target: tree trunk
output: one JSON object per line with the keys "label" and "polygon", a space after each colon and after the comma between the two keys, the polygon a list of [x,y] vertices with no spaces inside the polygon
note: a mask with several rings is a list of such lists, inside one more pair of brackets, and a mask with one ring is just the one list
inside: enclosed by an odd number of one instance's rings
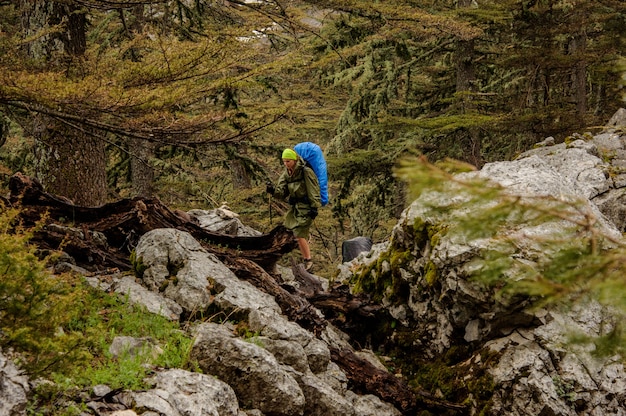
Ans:
{"label": "tree trunk", "polygon": [[236,148],[232,146],[226,146],[225,150],[229,161],[232,183],[234,189],[250,189],[252,185],[251,180],[242,157],[246,154],[246,150],[243,146]]}
{"label": "tree trunk", "polygon": [[[48,192],[70,198],[76,205],[93,206],[104,204],[107,194],[105,142],[90,131],[73,127],[53,118],[38,113],[26,121],[25,131],[30,131],[36,141],[37,175]],[[62,62],[64,70],[70,68],[72,58],[83,55],[86,49],[86,17],[79,6],[71,3],[36,0],[32,1],[24,0],[20,2],[21,19],[25,36],[34,40],[26,43],[28,55],[43,66],[56,67]],[[68,76],[72,73],[67,71]]]}
{"label": "tree trunk", "polygon": [[150,158],[154,158],[155,148],[155,144],[141,139],[130,139],[129,143],[131,156],[130,166],[131,172],[131,179],[134,195],[142,197],[150,197],[154,195],[154,170],[150,164]]}
{"label": "tree trunk", "polygon": [[86,17],[79,6],[71,3],[39,0],[20,0],[21,21],[26,38],[34,39],[26,44],[28,55],[35,59],[48,61],[62,57],[66,54],[72,56],[83,55],[86,49]]}
{"label": "tree trunk", "polygon": [[79,132],[49,117],[40,115],[35,122],[39,127],[33,130],[37,144],[35,149],[37,162],[36,168],[37,176],[47,192],[69,198],[74,204],[82,206],[99,206],[106,202],[107,194],[105,143],[102,139],[84,132]]}
{"label": "tree trunk", "polygon": [[569,51],[572,56],[576,57],[576,61],[572,70],[572,95],[575,102],[579,126],[585,126],[585,119],[587,108],[587,63],[585,59],[585,55],[587,39],[586,33],[584,31],[580,31],[573,36],[569,44]]}
{"label": "tree trunk", "polygon": [[[131,180],[134,195],[141,197],[150,197],[154,195],[154,186],[155,174],[154,169],[150,163],[150,159],[155,157],[157,147],[155,143],[140,139],[129,139],[128,144],[131,156],[130,164]],[[124,27],[126,36],[131,40],[140,32],[145,21],[144,10],[144,6],[140,4],[131,8],[128,12],[122,8],[119,12],[120,14],[120,19]],[[129,59],[135,62],[139,62],[141,58],[141,53],[136,47],[130,47],[124,58]]]}
{"label": "tree trunk", "polygon": [[234,189],[247,189],[251,188],[251,181],[248,175],[243,162],[239,159],[235,159],[230,162],[231,175]]}
{"label": "tree trunk", "polygon": [[[475,85],[476,77],[474,64],[475,50],[474,39],[465,40],[461,39],[457,41],[455,54],[456,76],[456,91],[459,96],[461,107],[460,111],[465,114],[472,113],[477,109],[474,100]],[[465,142],[467,142],[466,159],[471,163],[478,167],[482,167],[484,160],[482,156],[482,139],[476,127],[468,127],[465,131],[461,133]],[[458,0],[458,9],[471,7],[473,1],[469,0]]]}

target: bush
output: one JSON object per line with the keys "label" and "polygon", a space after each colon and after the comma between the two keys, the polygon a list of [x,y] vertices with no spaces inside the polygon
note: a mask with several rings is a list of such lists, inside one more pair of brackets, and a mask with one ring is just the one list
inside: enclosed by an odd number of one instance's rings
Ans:
{"label": "bush", "polygon": [[[190,336],[180,329],[179,323],[148,312],[143,308],[129,304],[123,297],[107,294],[88,285],[83,277],[75,274],[52,275],[46,268],[47,259],[39,259],[29,241],[31,235],[16,225],[17,211],[4,209],[0,215],[0,350],[14,351],[17,361],[31,379],[40,378],[55,381],[53,386],[46,384],[46,392],[35,391],[36,408],[42,409],[64,391],[105,383],[112,388],[145,388],[143,379],[150,367],[184,368],[189,366],[188,358],[192,343]],[[112,357],[107,351],[114,337],[122,335],[136,337],[150,337],[163,351],[158,357],[148,353],[137,356]]]}

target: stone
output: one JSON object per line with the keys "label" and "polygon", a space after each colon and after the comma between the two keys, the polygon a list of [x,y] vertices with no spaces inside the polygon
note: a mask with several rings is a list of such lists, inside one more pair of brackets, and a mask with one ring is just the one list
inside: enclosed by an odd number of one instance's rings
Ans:
{"label": "stone", "polygon": [[228,384],[234,389],[242,407],[258,409],[264,413],[280,416],[289,416],[302,415],[305,407],[305,397],[298,383],[288,371],[281,366],[273,355],[262,347],[235,337],[232,333],[220,325],[209,323],[204,323],[195,328],[196,339],[191,352],[191,359],[196,361],[204,373],[214,375]]}

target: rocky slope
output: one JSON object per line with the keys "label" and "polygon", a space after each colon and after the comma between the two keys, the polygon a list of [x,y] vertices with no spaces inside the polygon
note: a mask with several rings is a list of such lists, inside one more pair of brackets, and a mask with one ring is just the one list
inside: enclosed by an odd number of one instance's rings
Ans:
{"label": "rocky slope", "polygon": [[[376,416],[412,414],[427,410],[432,414],[580,415],[626,415],[626,378],[622,356],[599,357],[593,354],[592,344],[571,345],[567,342],[572,331],[591,336],[608,334],[620,316],[591,299],[568,309],[535,306],[527,296],[502,297],[497,288],[472,279],[488,254],[501,247],[501,241],[515,241],[509,260],[501,275],[518,281],[550,255],[540,243],[553,237],[575,242],[586,224],[592,223],[595,234],[604,236],[606,250],[619,243],[626,224],[623,214],[626,179],[626,110],[619,110],[602,134],[574,136],[561,145],[548,140],[515,160],[488,164],[480,171],[458,175],[459,181],[486,178],[522,201],[551,196],[577,205],[572,217],[504,223],[495,234],[474,236],[454,232],[454,209],[463,205],[463,194],[452,198],[441,192],[424,193],[405,210],[388,241],[340,266],[336,282],[351,282],[355,288],[368,288],[385,309],[373,327],[348,334],[328,322],[314,331],[288,319],[280,301],[234,273],[186,232],[173,229],[156,229],[143,235],[135,249],[143,273],[134,277],[122,274],[87,278],[93,286],[122,295],[173,321],[199,312],[223,319],[201,320],[190,329],[196,338],[191,354],[203,373],[175,369],[156,371],[150,380],[154,388],[147,391],[112,391],[106,386],[94,386],[84,414],[128,416],[227,415],[369,415]],[[411,403],[379,393],[374,382],[357,384],[337,352],[350,352],[380,371],[402,381],[428,382],[435,396],[423,396]],[[30,386],[14,365],[0,354],[1,415],[22,415]],[[282,267],[269,271],[286,287],[298,287],[291,270]],[[117,339],[112,348],[125,349],[149,344],[149,340]],[[225,226],[212,212],[193,212],[195,216],[218,228]],[[224,218],[231,230],[247,230],[232,217]],[[495,203],[485,200],[476,210],[486,211]],[[323,312],[312,310],[323,321]],[[246,327],[247,337],[238,329]]]}

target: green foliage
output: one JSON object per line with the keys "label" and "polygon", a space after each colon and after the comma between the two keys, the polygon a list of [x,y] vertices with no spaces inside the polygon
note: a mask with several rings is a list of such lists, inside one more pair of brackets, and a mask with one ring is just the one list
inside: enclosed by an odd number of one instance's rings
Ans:
{"label": "green foliage", "polygon": [[143,263],[141,258],[137,258],[137,255],[135,250],[133,249],[130,255],[130,261],[132,269],[134,275],[141,279],[142,278],[144,273],[147,268]]}
{"label": "green foliage", "polygon": [[[623,71],[617,64],[623,57],[624,2],[610,1],[599,7],[592,1],[576,2],[576,7],[570,8],[571,2],[533,2],[529,5],[513,1],[488,1],[462,8],[460,2],[404,1],[369,2],[356,0],[340,9],[345,12],[324,26],[321,33],[334,47],[329,47],[318,38],[312,42],[322,85],[345,92],[347,96],[336,126],[337,132],[327,146],[328,154],[349,158],[359,150],[372,152],[372,164],[378,163],[374,151],[381,150],[392,163],[405,151],[418,151],[434,162],[449,157],[469,162],[479,167],[487,161],[508,160],[549,135],[561,140],[573,129],[589,125],[601,125],[620,105],[619,80]],[[352,193],[341,192],[342,204],[335,209],[344,218],[358,222],[364,210],[357,210],[359,201],[353,194],[370,191],[372,186],[366,186],[371,172],[362,172],[353,178]],[[377,192],[392,195],[396,182],[377,182]],[[581,91],[570,81],[576,77],[585,77],[588,87]],[[592,91],[609,87],[603,99]],[[388,206],[373,216],[389,214],[393,207]],[[585,75],[575,72],[584,63]],[[586,35],[584,45],[580,43],[580,32]]]}
{"label": "green foliage", "polygon": [[35,254],[35,248],[28,245],[29,235],[20,232],[14,233],[16,212],[11,210],[3,210],[0,214],[0,308],[0,326],[3,336],[0,340],[0,348],[5,349],[10,347],[25,352],[21,364],[30,372],[37,375],[45,371],[53,371],[75,363],[81,363],[91,359],[88,343],[77,333],[66,326],[82,314],[87,291],[79,280],[70,275],[50,276],[45,269],[44,264]]}
{"label": "green foliage", "polygon": [[564,400],[573,407],[575,403],[576,399],[576,394],[575,387],[573,383],[567,382],[555,375],[552,380],[556,391],[558,396]]}
{"label": "green foliage", "polygon": [[387,252],[381,253],[380,257],[374,262],[368,266],[354,274],[350,283],[352,288],[355,293],[364,292],[372,296],[373,300],[380,302],[384,299],[396,303],[401,303],[406,301],[408,296],[406,289],[406,283],[402,277],[398,273],[402,266],[409,262],[413,255],[408,251],[398,251],[391,248]]}
{"label": "green foliage", "polygon": [[[40,260],[28,242],[30,235],[23,233],[15,222],[16,212],[4,209],[0,215],[0,329],[3,335],[0,339],[1,350],[10,348],[20,357],[18,364],[24,368],[29,376],[56,381],[55,387],[40,387],[33,401],[47,401],[68,389],[104,383],[114,388],[144,388],[144,378],[151,366],[194,369],[195,365],[188,360],[192,344],[192,338],[179,328],[179,323],[148,312],[142,308],[128,304],[126,299],[106,294],[87,285],[82,277],[72,274],[50,275],[45,265],[46,259]],[[109,356],[108,348],[114,337],[122,335],[150,339],[162,350],[158,355],[147,349],[136,355],[127,354],[117,358]]]}

